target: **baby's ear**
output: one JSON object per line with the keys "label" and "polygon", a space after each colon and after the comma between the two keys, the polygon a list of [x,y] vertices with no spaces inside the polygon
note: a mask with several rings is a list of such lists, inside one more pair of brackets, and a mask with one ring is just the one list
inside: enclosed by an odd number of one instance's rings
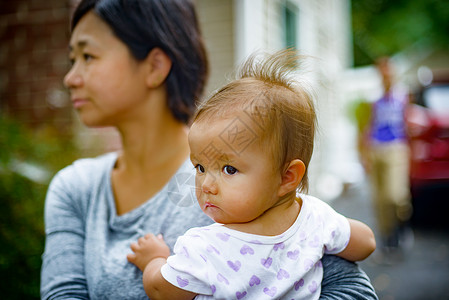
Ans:
{"label": "baby's ear", "polygon": [[298,159],[293,159],[289,164],[285,170],[282,175],[282,179],[280,187],[279,186],[278,197],[282,197],[288,193],[297,189],[304,175],[305,171],[305,166],[302,161]]}

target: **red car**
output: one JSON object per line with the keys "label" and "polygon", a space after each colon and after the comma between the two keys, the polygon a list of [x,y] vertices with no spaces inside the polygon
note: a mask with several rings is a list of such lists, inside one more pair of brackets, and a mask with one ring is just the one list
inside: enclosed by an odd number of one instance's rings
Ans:
{"label": "red car", "polygon": [[[434,218],[436,211],[446,211],[449,206],[449,72],[446,76],[434,77],[433,81],[428,85],[422,88],[416,96],[414,102],[410,104],[406,116],[409,138],[411,153],[410,175],[412,195],[415,215],[427,218],[427,217]],[[444,216],[445,222],[449,223],[447,216]]]}

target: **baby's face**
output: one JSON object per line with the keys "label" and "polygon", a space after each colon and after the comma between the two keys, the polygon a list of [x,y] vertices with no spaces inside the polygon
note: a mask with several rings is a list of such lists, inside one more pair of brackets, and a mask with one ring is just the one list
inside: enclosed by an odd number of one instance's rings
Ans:
{"label": "baby's face", "polygon": [[232,118],[220,119],[208,119],[195,122],[191,127],[189,135],[189,142],[191,153],[191,160],[196,170],[196,196],[203,211],[216,222],[224,224],[245,223],[254,220],[269,208],[276,204],[279,199],[278,192],[281,181],[281,176],[273,167],[267,151],[263,151],[256,132],[245,121],[245,115],[241,114]]}

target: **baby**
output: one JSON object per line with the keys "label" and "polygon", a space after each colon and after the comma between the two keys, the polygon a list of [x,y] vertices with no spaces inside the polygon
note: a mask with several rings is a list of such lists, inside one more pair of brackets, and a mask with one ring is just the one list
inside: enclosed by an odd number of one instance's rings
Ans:
{"label": "baby", "polygon": [[177,240],[172,257],[162,237],[149,234],[130,246],[134,253],[128,255],[128,260],[144,272],[143,279],[144,288],[151,299],[319,299],[323,272],[321,260],[323,254],[334,254],[351,261],[363,260],[375,250],[375,241],[373,233],[369,227],[358,221],[349,219],[335,212],[330,206],[318,199],[304,193],[308,187],[307,168],[313,152],[316,117],[311,97],[290,75],[298,66],[298,56],[293,50],[285,50],[267,57],[259,63],[254,55],[243,65],[239,79],[226,85],[200,106],[194,118],[189,135],[192,163],[196,170],[196,195],[203,212],[216,222],[210,226],[190,229]]}

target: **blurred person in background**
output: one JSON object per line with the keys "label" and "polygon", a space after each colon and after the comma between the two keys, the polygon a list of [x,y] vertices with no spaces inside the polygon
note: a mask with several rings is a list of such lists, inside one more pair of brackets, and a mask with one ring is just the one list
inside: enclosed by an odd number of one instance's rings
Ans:
{"label": "blurred person in background", "polygon": [[[190,118],[203,91],[207,76],[207,58],[193,2],[185,0],[82,0],[76,9],[72,20],[69,56],[73,65],[63,81],[70,91],[73,104],[84,124],[89,127],[114,126],[121,135],[122,150],[92,158],[80,159],[62,170],[53,178],[46,197],[45,212],[46,241],[41,272],[41,299],[147,299],[142,283],[142,272],[126,259],[131,243],[148,233],[162,234],[171,250],[177,237],[192,227],[208,225],[212,222],[199,208],[193,192],[195,170],[189,161],[188,126]],[[323,260],[324,274],[321,299],[378,299],[368,278],[357,265],[334,256],[325,256]]]}
{"label": "blurred person in background", "polygon": [[383,91],[381,98],[374,102],[371,108],[371,118],[368,135],[368,152],[369,164],[367,169],[371,178],[373,199],[380,237],[380,248],[386,255],[395,253],[403,247],[406,241],[410,241],[411,228],[407,225],[412,213],[409,179],[409,146],[407,140],[405,118],[406,107],[409,101],[407,93],[401,88],[395,85],[393,67],[388,56],[377,59],[376,66],[382,81]]}

